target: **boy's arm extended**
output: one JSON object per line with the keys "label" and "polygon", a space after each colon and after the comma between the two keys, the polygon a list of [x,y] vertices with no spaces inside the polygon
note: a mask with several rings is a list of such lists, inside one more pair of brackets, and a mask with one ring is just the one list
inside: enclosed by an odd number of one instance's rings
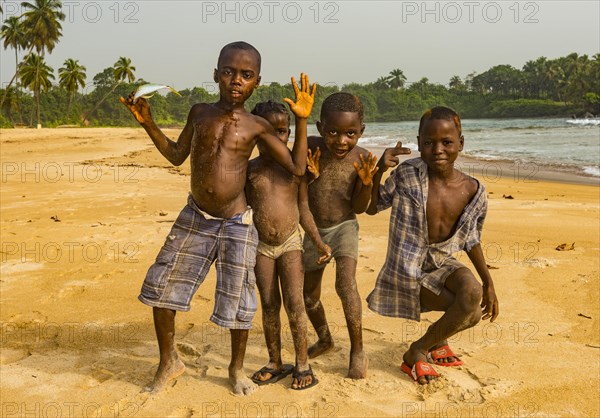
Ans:
{"label": "boy's arm extended", "polygon": [[466,253],[473,264],[483,283],[483,298],[481,304],[483,312],[483,320],[489,319],[492,323],[499,314],[499,304],[495,292],[494,285],[485,260],[482,249],[480,244],[476,244]]}
{"label": "boy's arm extended", "polygon": [[309,207],[308,200],[308,181],[307,174],[301,178],[301,181],[299,187],[298,202],[300,218],[300,223],[305,232],[309,237],[319,252],[320,256],[317,262],[318,264],[322,264],[326,262],[331,258],[332,252],[331,248],[326,244],[322,240]]}
{"label": "boy's arm extended", "polygon": [[316,84],[313,85],[311,93],[307,74],[301,74],[301,89],[298,88],[295,78],[292,76],[292,84],[296,98],[296,103],[287,98],[283,99],[289,104],[291,109],[295,116],[295,139],[291,155],[288,148],[276,137],[272,128],[260,136],[259,140],[262,140],[268,151],[275,161],[276,161],[291,173],[298,176],[303,176],[306,170],[307,154],[307,119],[311,112],[314,102],[314,98],[316,90]]}
{"label": "boy's arm extended", "polygon": [[168,161],[177,166],[182,164],[190,154],[191,142],[194,132],[193,120],[201,105],[194,105],[190,111],[186,124],[176,143],[169,139],[160,129],[153,120],[148,102],[140,97],[134,104],[132,92],[127,99],[120,97],[120,101],[131,111],[135,118],[146,131],[159,151]]}
{"label": "boy's arm extended", "polygon": [[378,170],[373,177],[373,187],[372,187],[370,204],[366,210],[366,213],[370,215],[375,215],[377,212],[377,206],[379,198],[379,191],[381,180],[383,173],[389,169],[389,168],[397,166],[399,162],[397,155],[404,154],[410,154],[412,150],[402,147],[402,143],[399,141],[394,148],[387,148],[378,162],[377,166]]}

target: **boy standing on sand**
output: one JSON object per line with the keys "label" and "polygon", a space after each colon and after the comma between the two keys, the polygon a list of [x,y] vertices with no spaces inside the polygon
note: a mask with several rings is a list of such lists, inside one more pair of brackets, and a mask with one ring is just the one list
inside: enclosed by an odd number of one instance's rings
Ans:
{"label": "boy standing on sand", "polygon": [[[342,302],[351,344],[348,377],[355,379],[366,378],[369,360],[363,350],[362,333],[362,309],[355,278],[358,250],[358,226],[356,215],[365,211],[370,201],[373,175],[377,172],[376,157],[356,144],[364,131],[362,103],[355,95],[341,92],[330,95],[323,103],[317,128],[321,136],[308,138],[309,148],[313,153],[318,148],[323,149],[320,161],[320,176],[309,185],[309,205],[320,235],[324,242],[330,246],[336,262],[336,291]],[[308,349],[309,358],[314,358],[332,349],[334,344],[320,297],[324,267],[317,264],[319,254],[311,240],[304,237],[304,264],[305,270],[304,297],[307,314],[318,335],[318,341]]]}
{"label": "boy standing on sand", "polygon": [[133,103],[133,93],[126,99],[120,98],[151,138],[162,155],[175,165],[180,165],[191,155],[191,191],[187,204],[180,214],[145,279],[139,299],[153,308],[154,321],[160,353],[160,363],[153,381],[147,390],[154,392],[161,390],[169,381],[182,374],[186,368],[174,348],[175,318],[176,311],[189,311],[192,297],[206,275],[212,263],[217,260],[217,287],[215,293],[215,306],[211,319],[216,324],[230,329],[232,354],[229,369],[229,377],[234,393],[246,395],[254,391],[257,386],[244,375],[243,364],[248,333],[256,308],[255,282],[253,269],[256,257],[257,233],[252,221],[252,211],[247,206],[244,190],[248,160],[256,143],[261,143],[270,155],[287,170],[297,175],[303,175],[306,167],[306,119],[310,113],[314,98],[315,88],[309,93],[308,78],[302,74],[301,92],[292,78],[297,102],[286,99],[296,117],[296,139],[292,152],[279,140],[269,122],[245,111],[244,103],[251,95],[260,82],[261,55],[254,47],[244,42],[235,42],[222,47],[213,79],[219,84],[220,97],[218,102],[196,104],[190,110],[186,124],[176,143],[166,137],[153,121],[148,103],[143,98]]}
{"label": "boy standing on sand", "polygon": [[[301,390],[314,386],[318,382],[308,363],[307,352],[307,322],[302,293],[303,286],[302,239],[298,225],[299,221],[319,250],[322,257],[318,262],[325,262],[330,258],[331,249],[321,240],[308,206],[307,185],[306,176],[299,177],[287,172],[268,155],[262,144],[257,144],[261,155],[249,162],[246,192],[249,203],[254,210],[254,220],[259,238],[255,271],[262,307],[262,319],[266,343],[269,355],[269,362],[252,376],[252,380],[259,385],[274,383],[292,373],[292,389]],[[284,105],[269,101],[257,104],[251,113],[264,118],[272,125],[282,143],[288,145],[290,117]],[[281,330],[280,313],[282,298],[288,317],[296,355],[295,367],[283,364],[281,357]],[[308,169],[314,173],[315,162],[310,153]],[[318,164],[318,150],[315,156]]]}
{"label": "boy standing on sand", "polygon": [[[432,310],[445,312],[439,320],[432,324],[421,338],[413,343],[403,357],[402,370],[420,384],[426,384],[439,375],[428,362],[441,366],[457,366],[463,364],[447,345],[447,339],[459,332],[474,326],[483,318],[494,321],[499,313],[499,305],[480,244],[480,237],[487,209],[487,202],[484,186],[475,179],[454,168],[454,163],[464,144],[459,116],[450,108],[436,107],[425,112],[420,120],[418,144],[421,156],[404,162],[393,170],[383,186],[379,187],[382,173],[390,167],[398,166],[398,147],[387,149],[378,163],[379,170],[373,181],[372,200],[366,213],[374,214],[391,206],[388,252],[374,289],[368,297],[369,308],[382,315],[420,320],[420,312]],[[483,286],[477,281],[471,271],[455,259],[451,254],[465,250],[483,282]]]}

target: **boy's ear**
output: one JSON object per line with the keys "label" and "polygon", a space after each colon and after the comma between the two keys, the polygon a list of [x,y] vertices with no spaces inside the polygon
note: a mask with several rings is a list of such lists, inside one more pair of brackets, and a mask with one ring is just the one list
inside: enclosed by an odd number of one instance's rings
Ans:
{"label": "boy's ear", "polygon": [[213,79],[215,83],[218,83],[218,70],[216,69],[214,69],[213,75]]}
{"label": "boy's ear", "polygon": [[459,151],[462,151],[463,150],[464,142],[464,137],[462,134],[459,139],[460,140],[459,145],[460,143],[459,147]]}
{"label": "boy's ear", "polygon": [[[417,139],[418,150],[419,152],[421,151],[420,142],[420,137],[418,134]],[[461,148],[462,150],[462,146],[461,144]]]}
{"label": "boy's ear", "polygon": [[360,135],[362,136],[366,128],[365,124],[361,124],[361,128]]}
{"label": "boy's ear", "polygon": [[262,76],[258,76],[257,79],[256,85],[255,88],[259,86],[260,85],[261,77]]}

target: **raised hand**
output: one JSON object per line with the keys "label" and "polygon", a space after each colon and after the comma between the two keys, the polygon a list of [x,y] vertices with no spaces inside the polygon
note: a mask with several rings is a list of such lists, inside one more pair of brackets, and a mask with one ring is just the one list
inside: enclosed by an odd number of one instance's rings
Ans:
{"label": "raised hand", "polygon": [[399,160],[398,155],[406,154],[410,154],[411,150],[408,148],[402,147],[402,142],[399,140],[394,148],[387,148],[384,152],[380,160],[378,165],[384,173],[388,168],[398,166]]}
{"label": "raised hand", "polygon": [[126,100],[122,97],[119,98],[120,102],[124,104],[130,111],[138,122],[138,123],[143,124],[152,120],[152,117],[149,104],[144,98],[140,98],[134,103],[134,98],[135,92],[133,92],[128,95]]}
{"label": "raised hand", "polygon": [[371,153],[370,152],[366,159],[366,161],[362,154],[359,155],[361,164],[360,165],[356,162],[353,163],[355,169],[364,186],[368,186],[372,185],[373,177],[379,168],[376,164],[378,158]]}
{"label": "raised hand", "polygon": [[314,179],[318,178],[320,174],[319,167],[319,162],[321,154],[320,148],[318,146],[314,154],[313,154],[310,148],[308,149],[307,164],[307,170],[313,175]]}
{"label": "raised hand", "polygon": [[316,84],[313,84],[311,93],[308,76],[301,72],[301,88],[299,89],[294,77],[291,78],[292,86],[294,90],[296,100],[295,102],[288,98],[283,99],[290,107],[295,116],[299,118],[308,118],[311,112],[314,103],[314,99],[316,91]]}

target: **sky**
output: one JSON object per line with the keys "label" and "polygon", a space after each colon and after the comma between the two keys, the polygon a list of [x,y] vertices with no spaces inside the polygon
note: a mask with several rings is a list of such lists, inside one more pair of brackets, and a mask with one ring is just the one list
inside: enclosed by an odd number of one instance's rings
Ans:
{"label": "sky", "polygon": [[[46,61],[57,72],[67,58],[76,59],[87,68],[87,83],[91,86],[94,75],[111,66],[122,56],[129,57],[136,68],[135,76],[153,83],[168,84],[180,90],[197,86],[216,92],[212,77],[220,49],[229,42],[243,40],[255,46],[262,54],[262,84],[288,82],[291,76],[306,72],[317,84],[369,83],[397,68],[403,70],[409,84],[426,76],[431,82],[446,84],[454,74],[463,78],[471,72],[481,73],[495,65],[508,64],[520,69],[528,61],[539,57],[556,58],[574,52],[591,56],[600,52],[600,1],[584,1],[470,1],[167,1],[163,0],[141,1],[62,1],[66,20],[62,22],[63,36]],[[14,74],[14,50],[1,49],[0,80],[4,87]],[[22,14],[21,1],[2,0],[3,18]]]}

